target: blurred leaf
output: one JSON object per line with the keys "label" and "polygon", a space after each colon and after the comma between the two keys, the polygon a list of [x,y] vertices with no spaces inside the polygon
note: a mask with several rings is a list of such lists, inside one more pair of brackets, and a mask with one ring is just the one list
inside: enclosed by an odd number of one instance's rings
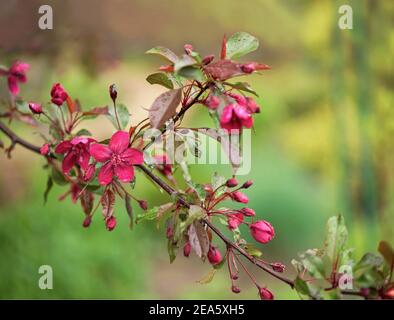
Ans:
{"label": "blurred leaf", "polygon": [[339,254],[343,251],[346,244],[347,240],[348,233],[345,224],[344,219],[342,215],[337,215],[339,216],[334,216],[329,218],[327,222],[327,231],[325,243],[325,248],[327,256],[329,257],[332,263],[340,263],[337,261]]}
{"label": "blurred leaf", "polygon": [[393,249],[389,243],[385,241],[380,241],[378,248],[378,250],[384,258],[389,267],[389,268],[393,268],[394,262],[394,253]]}
{"label": "blurred leaf", "polygon": [[151,84],[158,84],[163,86],[169,89],[173,89],[173,84],[172,82],[166,73],[155,73],[150,75],[145,79]]}
{"label": "blurred leaf", "polygon": [[213,279],[216,273],[217,269],[214,268],[211,270],[204,276],[199,280],[196,282],[200,284],[205,284],[210,283]]}
{"label": "blurred leaf", "polygon": [[149,220],[153,220],[157,218],[160,219],[162,215],[168,211],[172,208],[174,204],[172,202],[168,203],[167,203],[160,206],[156,206],[152,208],[147,211],[137,215],[135,223],[139,223],[140,221]]}
{"label": "blurred leaf", "polygon": [[253,244],[249,243],[247,243],[244,248],[248,253],[250,255],[258,258],[262,256],[262,252]]}
{"label": "blurred leaf", "polygon": [[133,211],[130,199],[130,196],[127,194],[125,194],[125,205],[126,211],[129,217],[130,221],[129,226],[131,230],[133,227]]}
{"label": "blurred leaf", "polygon": [[107,189],[101,198],[102,212],[104,217],[106,218],[112,216],[113,212],[113,208],[115,203],[115,195],[111,190]]}
{"label": "blurred leaf", "polygon": [[221,60],[214,62],[204,67],[205,71],[213,77],[214,79],[223,81],[236,76],[243,75],[244,73],[241,68],[239,64],[237,62],[229,60]]}
{"label": "blurred leaf", "polygon": [[[116,104],[116,109],[119,121],[120,127],[119,129],[121,130],[125,129],[129,121],[130,116],[127,107],[123,104]],[[118,125],[115,112],[115,108],[114,107],[110,109],[109,108],[108,117],[116,129],[118,129]]]}
{"label": "blurred leaf", "polygon": [[201,222],[197,221],[194,221],[190,226],[188,231],[189,241],[192,248],[194,250],[198,257],[202,258],[206,257],[206,256],[208,252],[210,243],[208,235],[204,227]]}
{"label": "blurred leaf", "polygon": [[188,67],[196,65],[196,60],[192,57],[188,55],[184,54],[180,59],[178,59],[174,66],[174,69],[176,73],[179,73],[180,70],[186,67]]}
{"label": "blurred leaf", "polygon": [[84,213],[89,216],[93,208],[94,200],[93,194],[90,191],[86,190],[80,195],[81,203]]}
{"label": "blurred leaf", "polygon": [[18,111],[22,113],[28,114],[30,115],[31,113],[28,102],[20,100],[16,100],[18,101],[15,101],[15,106]]}
{"label": "blurred leaf", "polygon": [[53,166],[52,168],[52,176],[53,182],[54,182],[59,185],[67,185],[68,183],[61,172],[55,168]]}
{"label": "blurred leaf", "polygon": [[179,75],[190,80],[195,80],[201,82],[207,81],[206,80],[206,78],[204,74],[200,68],[192,66],[187,66],[182,68],[176,73]]}
{"label": "blurred leaf", "polygon": [[85,129],[83,129],[79,130],[76,134],[78,136],[92,136],[92,134],[89,130]]}
{"label": "blurred leaf", "polygon": [[4,148],[4,144],[2,140],[0,138],[0,148]]}
{"label": "blurred leaf", "polygon": [[236,59],[247,54],[256,50],[259,46],[259,42],[257,38],[245,32],[237,32],[230,37],[227,41],[226,50],[226,59]]}
{"label": "blurred leaf", "polygon": [[178,60],[178,58],[176,54],[174,53],[169,49],[161,46],[158,46],[146,51],[146,54],[154,54],[159,55],[163,57],[169,61],[173,63],[176,63]]}
{"label": "blurred leaf", "polygon": [[73,101],[70,96],[67,96],[66,102],[69,112],[72,113],[75,111],[76,111],[76,106],[74,102]]}
{"label": "blurred leaf", "polygon": [[176,113],[176,109],[181,101],[182,93],[182,89],[174,89],[176,90],[171,90],[164,93],[157,97],[153,103],[149,111],[149,117],[152,127],[158,129],[162,127],[165,123],[167,121],[173,117]]}
{"label": "blurred leaf", "polygon": [[49,193],[51,190],[53,186],[53,180],[51,176],[48,176],[46,187],[46,189],[44,193],[44,205],[47,201],[47,200]]}
{"label": "blurred leaf", "polygon": [[258,97],[258,95],[251,87],[247,82],[242,82],[230,83],[227,82],[223,83],[231,87],[238,90],[247,92],[253,94],[257,97]]}
{"label": "blurred leaf", "polygon": [[170,262],[170,263],[174,263],[172,262],[175,261],[177,253],[177,251],[178,247],[174,243],[172,239],[168,239],[168,246],[167,246]]}
{"label": "blurred leaf", "polygon": [[380,267],[383,263],[383,259],[379,256],[375,254],[371,253],[366,253],[354,267],[354,272],[357,273],[362,273],[369,269],[376,268]]}
{"label": "blurred leaf", "polygon": [[100,115],[108,115],[109,113],[108,106],[104,106],[106,107],[96,107],[88,111],[83,112],[84,120],[93,119]]}
{"label": "blurred leaf", "polygon": [[310,249],[308,250],[302,254],[300,254],[300,258],[301,262],[311,276],[316,279],[324,279],[325,277],[325,268],[324,263],[321,257],[317,256],[317,250],[315,249]]}

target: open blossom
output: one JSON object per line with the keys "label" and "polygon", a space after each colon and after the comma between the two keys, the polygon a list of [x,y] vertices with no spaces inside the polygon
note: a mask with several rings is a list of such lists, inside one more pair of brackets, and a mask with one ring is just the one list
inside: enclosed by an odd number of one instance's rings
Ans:
{"label": "open blossom", "polygon": [[213,265],[219,264],[222,260],[222,257],[220,252],[216,247],[212,246],[210,246],[207,256],[210,263]]}
{"label": "open blossom", "polygon": [[91,138],[87,138],[78,136],[70,140],[63,141],[55,147],[55,152],[59,154],[65,154],[62,164],[62,170],[64,174],[68,174],[73,166],[77,163],[84,171],[88,168],[90,156],[89,149],[89,145],[93,142],[95,142],[95,140]]}
{"label": "open blossom", "polygon": [[67,100],[68,96],[67,92],[65,90],[61,85],[60,83],[55,83],[52,88],[51,91],[51,101],[58,106],[60,106]]}
{"label": "open blossom", "polygon": [[116,131],[110,139],[109,146],[96,143],[90,145],[90,153],[97,162],[103,163],[103,165],[100,169],[98,176],[99,183],[102,185],[107,185],[112,182],[113,177],[116,176],[121,182],[129,182],[133,180],[134,176],[134,170],[133,165],[139,165],[143,163],[143,153],[139,150],[133,148],[129,148],[129,134],[124,131]]}
{"label": "open blossom", "polygon": [[259,242],[264,244],[272,240],[275,234],[275,232],[273,226],[268,222],[264,220],[260,220],[255,222],[250,225],[250,231],[254,239]]}
{"label": "open blossom", "polygon": [[250,112],[248,110],[244,105],[236,104],[229,104],[224,108],[222,113],[220,117],[220,123],[221,127],[227,130],[241,130],[243,127],[250,128],[253,126],[253,119]]}
{"label": "open blossom", "polygon": [[7,76],[9,90],[13,96],[16,96],[19,92],[19,84],[17,83],[25,83],[27,80],[26,73],[29,68],[29,64],[18,61],[15,61],[11,66],[8,71],[4,70],[4,71],[0,73],[3,74]]}

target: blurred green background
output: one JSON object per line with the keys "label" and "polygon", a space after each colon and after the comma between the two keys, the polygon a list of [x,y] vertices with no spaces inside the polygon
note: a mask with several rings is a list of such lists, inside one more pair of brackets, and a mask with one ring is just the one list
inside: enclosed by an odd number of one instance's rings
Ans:
{"label": "blurred green background", "polygon": [[[260,38],[260,49],[248,58],[271,65],[273,70],[247,78],[259,94],[262,113],[257,116],[253,136],[252,171],[249,177],[256,182],[248,192],[251,206],[259,216],[272,222],[276,230],[275,240],[261,247],[267,260],[282,261],[288,265],[287,274],[292,275],[291,259],[300,251],[323,245],[326,218],[337,213],[344,213],[350,232],[350,242],[359,258],[365,250],[375,251],[380,238],[393,242],[394,194],[394,111],[393,107],[394,1],[308,1],[304,0],[258,1],[188,1],[182,0],[46,1],[54,9],[54,30],[41,31],[37,26],[39,1],[3,0],[0,5],[0,64],[7,65],[18,58],[31,64],[27,85],[22,85],[21,96],[30,101],[48,101],[52,82],[61,82],[71,95],[80,99],[84,108],[109,104],[108,86],[116,82],[120,100],[128,106],[135,124],[147,114],[145,110],[163,89],[148,84],[144,79],[164,61],[144,54],[145,50],[161,44],[181,54],[183,44],[190,43],[203,54],[218,54],[222,35],[244,30]],[[185,259],[181,254],[172,266],[168,261],[164,230],[157,230],[154,223],[139,224],[130,232],[124,207],[117,208],[118,228],[108,233],[97,216],[89,230],[82,228],[83,211],[68,199],[59,204],[57,197],[66,191],[59,187],[53,189],[45,206],[42,195],[47,185],[43,159],[17,146],[11,161],[2,154],[0,161],[0,298],[119,298],[123,299],[172,298],[257,298],[257,292],[243,276],[240,280],[243,291],[238,295],[231,294],[226,270],[221,270],[209,285],[195,283],[211,269],[193,257]],[[137,174],[138,196],[146,198],[151,206],[167,200],[142,175]],[[297,299],[295,292],[255,269],[258,280],[273,289],[277,298]],[[38,289],[38,267],[51,264],[54,274],[54,290]],[[339,6],[345,3],[353,7],[353,30],[338,29]],[[215,170],[230,175],[229,168],[194,166],[191,174],[200,182],[206,182]],[[97,137],[107,137],[113,128],[107,119],[86,122]],[[14,122],[13,128],[33,143],[43,143],[36,130]],[[206,111],[197,106],[185,120],[204,127],[209,119]],[[1,96],[6,97],[6,81],[1,79]]]}

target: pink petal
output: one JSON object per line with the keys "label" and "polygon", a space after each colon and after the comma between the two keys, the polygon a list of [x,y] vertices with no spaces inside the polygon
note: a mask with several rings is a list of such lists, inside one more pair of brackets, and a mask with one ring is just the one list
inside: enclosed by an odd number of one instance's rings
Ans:
{"label": "pink petal", "polygon": [[90,153],[95,160],[99,162],[105,162],[107,161],[111,158],[112,152],[107,146],[100,144],[95,143],[95,144],[90,145],[90,150],[89,148]]}
{"label": "pink petal", "polygon": [[77,161],[77,162],[83,170],[86,170],[89,164],[90,156],[89,152],[87,150],[84,150],[80,151]]}
{"label": "pink petal", "polygon": [[114,167],[115,173],[115,174],[121,182],[131,182],[134,177],[134,169],[132,165],[118,165]]}
{"label": "pink petal", "polygon": [[144,153],[139,150],[134,148],[128,148],[130,149],[126,149],[121,155],[122,160],[128,163],[129,164],[138,165],[143,164],[144,161],[143,154]]}
{"label": "pink petal", "polygon": [[110,183],[111,183],[113,176],[113,168],[111,163],[109,161],[108,163],[102,166],[99,172],[98,177],[99,183],[102,185],[107,185]]}
{"label": "pink petal", "polygon": [[71,143],[68,141],[64,141],[60,143],[59,143],[55,149],[55,153],[62,154],[63,154],[69,151],[72,147]]}
{"label": "pink petal", "polygon": [[237,105],[234,107],[234,111],[237,117],[238,118],[243,120],[246,119],[250,118],[251,116],[246,107],[240,106],[241,105]]}
{"label": "pink petal", "polygon": [[230,104],[224,108],[220,118],[220,122],[222,125],[230,122],[232,118],[233,112],[233,105]]}
{"label": "pink petal", "polygon": [[16,96],[19,92],[19,89],[18,82],[17,78],[13,76],[9,76],[8,79],[8,86],[10,91],[12,95]]}
{"label": "pink petal", "polygon": [[109,147],[114,153],[119,154],[120,154],[128,148],[129,142],[129,136],[128,132],[122,131],[118,131],[114,134],[113,134],[111,138],[109,143]]}
{"label": "pink petal", "polygon": [[69,173],[71,169],[74,165],[76,161],[76,154],[73,152],[69,152],[65,157],[63,160],[62,165],[62,170],[64,174],[68,174]]}

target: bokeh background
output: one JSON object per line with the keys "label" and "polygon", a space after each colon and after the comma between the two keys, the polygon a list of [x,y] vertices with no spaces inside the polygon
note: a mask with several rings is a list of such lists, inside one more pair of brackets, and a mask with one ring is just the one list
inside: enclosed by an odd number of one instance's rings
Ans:
{"label": "bokeh background", "polygon": [[[164,45],[181,54],[184,43],[190,43],[203,54],[218,54],[222,35],[245,30],[260,39],[260,48],[251,58],[273,66],[272,70],[248,79],[258,92],[262,113],[255,118],[251,175],[240,179],[253,178],[256,184],[248,191],[250,203],[260,217],[272,221],[277,233],[275,240],[262,247],[266,259],[288,264],[287,275],[292,275],[291,259],[300,251],[323,245],[326,218],[339,212],[345,215],[350,231],[350,245],[354,247],[356,259],[366,250],[375,251],[380,238],[393,242],[394,194],[394,111],[393,107],[394,1],[290,1],[176,0],[44,1],[54,9],[54,30],[41,31],[38,27],[38,8],[42,1],[2,0],[0,6],[0,63],[8,66],[15,58],[31,63],[27,85],[22,85],[22,97],[32,101],[48,101],[51,84],[60,81],[71,95],[80,99],[84,108],[109,104],[108,85],[116,82],[120,100],[128,106],[134,123],[146,116],[146,109],[163,89],[148,84],[144,79],[163,62],[158,58],[144,55],[145,50],[157,45]],[[138,224],[131,232],[123,207],[116,208],[120,225],[112,232],[107,232],[99,218],[87,229],[82,228],[83,212],[68,199],[59,204],[57,197],[66,191],[59,187],[54,188],[47,204],[42,203],[47,179],[43,159],[17,146],[12,160],[0,155],[0,298],[119,298],[124,299],[257,298],[257,293],[245,278],[241,278],[242,294],[231,294],[226,271],[219,272],[211,284],[203,285],[195,283],[211,269],[196,259],[179,257],[171,266],[168,261],[164,231],[155,229],[155,223]],[[138,178],[138,195],[154,205],[167,200],[139,173]],[[259,281],[273,289],[277,298],[298,298],[286,286],[255,270]],[[39,265],[52,265],[54,272],[54,290],[40,290],[37,285]],[[338,8],[345,3],[353,7],[353,30],[340,30]],[[207,181],[215,170],[230,175],[229,168],[193,166],[192,175],[200,182]],[[41,143],[38,129],[15,123],[12,128],[32,142]],[[97,136],[108,136],[112,129],[110,121],[103,119],[87,123]],[[185,120],[203,126],[210,120],[203,109],[196,107]],[[2,97],[6,96],[6,81],[0,78]]]}

